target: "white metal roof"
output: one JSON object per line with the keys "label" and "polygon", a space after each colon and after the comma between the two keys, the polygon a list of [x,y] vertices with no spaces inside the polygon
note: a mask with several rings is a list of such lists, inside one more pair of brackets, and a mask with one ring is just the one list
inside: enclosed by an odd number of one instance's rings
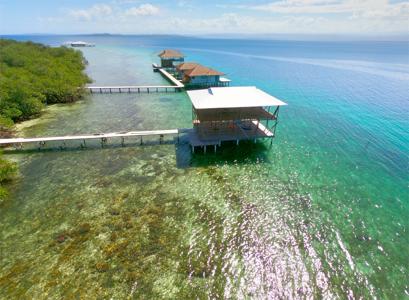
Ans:
{"label": "white metal roof", "polygon": [[213,87],[208,89],[198,90],[193,90],[187,92],[195,109],[229,108],[253,107],[274,106],[288,105],[286,103],[276,98],[253,86],[249,86],[247,87]]}

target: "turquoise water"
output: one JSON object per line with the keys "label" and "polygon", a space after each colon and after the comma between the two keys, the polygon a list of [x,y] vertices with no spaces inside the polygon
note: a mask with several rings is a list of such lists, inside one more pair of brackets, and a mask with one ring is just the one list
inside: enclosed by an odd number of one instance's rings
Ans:
{"label": "turquoise water", "polygon": [[[255,85],[289,103],[280,113],[280,121],[273,145],[245,143],[239,147],[227,145],[216,154],[192,156],[187,145],[159,144],[153,140],[142,146],[131,140],[125,148],[112,145],[102,149],[92,142],[85,151],[72,144],[69,151],[50,150],[7,153],[7,158],[19,160],[21,177],[11,188],[13,196],[0,209],[0,297],[5,298],[98,298],[172,299],[211,298],[377,298],[402,299],[409,296],[408,276],[409,254],[409,193],[408,189],[409,147],[409,63],[408,44],[397,42],[304,42],[215,40],[174,37],[103,36],[89,37],[15,37],[57,45],[67,40],[85,40],[96,43],[98,47],[82,49],[89,63],[87,71],[97,84],[163,84],[167,82],[151,70],[151,62],[157,60],[156,53],[165,47],[175,47],[187,54],[188,58],[224,71],[235,85]],[[39,120],[22,129],[21,135],[28,136],[189,127],[191,119],[190,103],[185,93],[140,95],[130,94],[93,95],[76,104],[52,106]]]}

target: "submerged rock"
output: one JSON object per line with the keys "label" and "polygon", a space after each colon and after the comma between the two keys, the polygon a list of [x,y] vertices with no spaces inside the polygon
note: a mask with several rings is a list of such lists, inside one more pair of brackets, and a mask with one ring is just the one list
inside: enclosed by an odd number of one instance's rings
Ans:
{"label": "submerged rock", "polygon": [[89,223],[84,223],[80,225],[75,232],[78,234],[83,235],[88,233],[89,231],[90,233],[91,227]]}
{"label": "submerged rock", "polygon": [[113,208],[110,210],[110,214],[114,216],[120,215],[120,213],[119,209]]}
{"label": "submerged rock", "polygon": [[56,237],[56,241],[59,243],[62,243],[66,241],[68,237],[68,236],[64,234],[61,234]]}
{"label": "submerged rock", "polygon": [[107,263],[103,262],[97,262],[95,266],[97,271],[101,273],[105,272],[109,270],[109,265]]}

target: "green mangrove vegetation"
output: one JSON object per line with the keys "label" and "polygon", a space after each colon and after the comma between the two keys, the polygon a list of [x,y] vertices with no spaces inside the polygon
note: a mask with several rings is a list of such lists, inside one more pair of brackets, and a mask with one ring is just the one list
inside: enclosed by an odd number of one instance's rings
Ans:
{"label": "green mangrove vegetation", "polygon": [[[31,42],[22,42],[6,39],[0,39],[0,137],[10,136],[12,128],[15,122],[26,120],[38,116],[46,104],[74,102],[82,97],[85,84],[90,82],[90,78],[84,73],[86,62],[81,52],[65,47],[51,47]],[[12,179],[16,171],[16,165],[1,158],[0,152],[0,204],[7,194],[4,184]]]}
{"label": "green mangrove vegetation", "polygon": [[81,52],[65,47],[51,47],[31,42],[20,42],[12,40],[0,39],[0,125],[2,129],[9,128],[17,121],[25,120],[38,115],[46,104],[63,103],[73,102],[81,98],[84,91],[82,88],[85,84],[90,82],[90,78],[84,73],[85,65],[85,60]]}

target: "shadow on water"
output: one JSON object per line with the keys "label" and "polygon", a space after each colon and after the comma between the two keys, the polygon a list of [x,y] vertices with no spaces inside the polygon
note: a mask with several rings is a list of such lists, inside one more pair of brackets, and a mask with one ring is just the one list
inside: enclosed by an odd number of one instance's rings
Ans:
{"label": "shadow on water", "polygon": [[217,147],[216,152],[214,152],[213,147],[208,147],[206,154],[203,150],[196,147],[195,154],[191,153],[191,149],[188,143],[175,144],[175,146],[177,167],[182,169],[200,167],[215,166],[225,164],[251,164],[263,162],[268,163],[269,162],[268,153],[270,149],[269,142],[259,142],[255,143],[252,141],[241,141],[239,146],[234,142],[224,142],[221,147]]}

